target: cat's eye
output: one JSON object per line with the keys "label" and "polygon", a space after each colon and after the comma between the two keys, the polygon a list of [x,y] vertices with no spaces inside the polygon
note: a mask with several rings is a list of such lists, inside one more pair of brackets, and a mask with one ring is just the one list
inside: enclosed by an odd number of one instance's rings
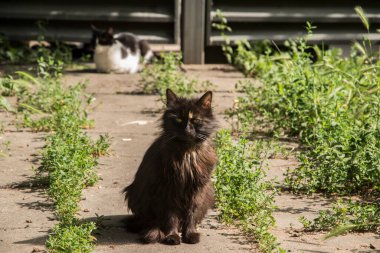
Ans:
{"label": "cat's eye", "polygon": [[175,119],[177,123],[181,123],[182,121],[182,119],[180,118],[175,118]]}
{"label": "cat's eye", "polygon": [[193,118],[192,121],[194,124],[200,124],[201,122],[201,120],[199,119]]}

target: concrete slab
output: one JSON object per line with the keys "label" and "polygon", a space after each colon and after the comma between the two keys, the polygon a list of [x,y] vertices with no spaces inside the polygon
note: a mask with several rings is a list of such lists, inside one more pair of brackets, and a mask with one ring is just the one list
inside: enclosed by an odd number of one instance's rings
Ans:
{"label": "concrete slab", "polygon": [[[103,215],[105,229],[100,230],[95,252],[239,252],[258,252],[252,241],[247,241],[238,230],[218,223],[215,210],[211,211],[200,226],[202,237],[201,243],[196,245],[165,246],[160,244],[146,245],[140,244],[136,235],[128,233],[124,230],[122,220],[129,214],[120,191],[131,182],[144,153],[159,132],[158,128],[162,105],[157,96],[133,95],[129,93],[138,90],[139,74],[133,75],[99,74],[89,70],[68,72],[63,76],[67,86],[79,81],[90,80],[86,92],[93,93],[96,99],[89,117],[95,120],[95,128],[86,131],[95,138],[100,134],[109,133],[112,139],[110,155],[100,158],[98,171],[102,179],[96,185],[85,190],[80,204],[81,210],[78,215],[84,219],[94,220],[99,215]],[[32,252],[33,248],[43,250],[48,231],[55,223],[52,208],[42,189],[35,188],[30,180],[33,174],[32,167],[39,165],[35,159],[43,145],[43,134],[27,132],[18,132],[14,124],[15,116],[8,113],[0,112],[0,120],[6,132],[0,134],[0,143],[9,141],[10,153],[0,159],[0,252]],[[306,233],[298,232],[301,225],[297,219],[302,215],[312,219],[319,211],[330,207],[332,201],[317,195],[311,198],[295,196],[287,193],[283,193],[276,197],[277,210],[274,214],[278,226],[273,230],[282,246],[290,252],[380,252],[380,236],[372,233],[350,234],[322,242],[323,233]],[[208,65],[204,66],[185,66],[186,75],[203,80],[209,80],[215,83],[214,101],[215,111],[222,127],[229,127],[223,116],[224,110],[232,106],[235,98],[241,94],[234,91],[235,83],[246,78],[230,66],[222,65]],[[294,158],[286,159],[277,158],[269,160],[268,178],[283,181],[283,173],[289,167],[295,167],[297,164]]]}

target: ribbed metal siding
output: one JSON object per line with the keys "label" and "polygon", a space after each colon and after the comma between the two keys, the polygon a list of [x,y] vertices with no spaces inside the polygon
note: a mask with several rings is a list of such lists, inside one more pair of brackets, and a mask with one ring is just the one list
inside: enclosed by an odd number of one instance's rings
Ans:
{"label": "ribbed metal siding", "polygon": [[[30,0],[26,1],[18,0],[0,1],[0,32],[15,40],[26,40],[35,39],[40,35],[44,35],[47,40],[79,41],[86,42],[90,40],[91,36],[91,24],[101,28],[112,26],[116,32],[122,31],[126,31],[134,33],[154,43],[165,44],[180,45],[179,29],[180,27],[180,0],[130,0],[126,1],[116,0],[97,0],[91,1],[87,0],[68,0],[64,1],[40,0]],[[44,30],[39,29],[36,22],[43,21],[44,26]]]}
{"label": "ribbed metal siding", "polygon": [[[307,21],[311,21],[318,28],[314,31],[311,41],[319,44],[323,41],[327,44],[347,44],[354,40],[361,39],[365,35],[371,40],[375,41],[380,39],[380,34],[375,29],[380,27],[380,1],[367,1],[363,0],[359,1],[347,0],[307,0],[309,1],[289,0],[284,1],[276,0],[258,0],[250,1],[236,0],[232,1],[228,0],[209,0],[207,13],[208,19],[206,39],[208,45],[219,45],[223,40],[219,32],[211,27],[211,22],[216,20],[215,14],[217,9],[221,10],[228,21],[233,31],[230,37],[233,41],[244,38],[253,41],[267,39],[282,42],[288,38],[295,37],[306,33],[305,25]],[[368,34],[354,10],[354,7],[359,5],[363,7],[371,24],[371,32]]]}

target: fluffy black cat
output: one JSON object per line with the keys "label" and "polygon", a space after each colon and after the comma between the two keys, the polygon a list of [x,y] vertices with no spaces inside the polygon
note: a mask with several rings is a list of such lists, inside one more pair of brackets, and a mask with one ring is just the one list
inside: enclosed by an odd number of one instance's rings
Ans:
{"label": "fluffy black cat", "polygon": [[162,133],[153,143],[146,152],[132,183],[124,189],[125,198],[133,215],[126,221],[127,229],[132,232],[140,233],[144,243],[162,242],[173,245],[180,244],[181,239],[178,233],[182,232],[182,242],[194,244],[199,242],[200,236],[196,228],[212,205],[214,200],[213,188],[210,180],[212,171],[217,162],[217,158],[210,136],[216,127],[216,121],[213,115],[211,106],[212,98],[212,92],[208,91],[199,99],[189,99],[177,97],[169,88],[166,92],[167,100],[167,107],[162,119]]}

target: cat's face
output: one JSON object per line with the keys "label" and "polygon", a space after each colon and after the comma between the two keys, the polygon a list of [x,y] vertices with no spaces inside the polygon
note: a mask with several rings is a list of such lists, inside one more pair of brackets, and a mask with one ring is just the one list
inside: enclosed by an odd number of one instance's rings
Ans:
{"label": "cat's face", "polygon": [[105,31],[97,29],[98,28],[92,27],[93,33],[93,39],[95,39],[95,45],[98,44],[103,46],[112,45],[114,41],[113,35],[114,36],[112,27],[110,27],[106,30]]}
{"label": "cat's face", "polygon": [[186,99],[177,97],[169,88],[166,93],[167,97],[167,108],[163,117],[163,127],[165,134],[176,140],[192,142],[200,142],[208,138],[216,127],[216,123],[212,113],[211,103],[212,101],[212,92],[210,91],[206,92],[200,99]]}

